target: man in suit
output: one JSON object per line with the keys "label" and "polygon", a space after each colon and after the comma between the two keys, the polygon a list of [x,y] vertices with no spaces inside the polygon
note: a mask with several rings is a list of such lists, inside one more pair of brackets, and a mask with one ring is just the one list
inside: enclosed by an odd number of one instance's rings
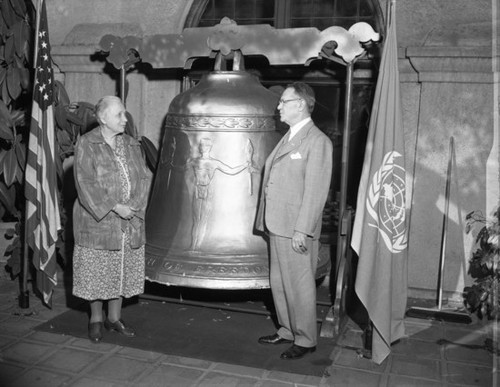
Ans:
{"label": "man in suit", "polygon": [[291,127],[266,160],[261,197],[256,219],[256,229],[269,233],[270,243],[270,283],[280,328],[275,334],[261,337],[258,343],[269,344],[294,343],[291,347],[281,354],[281,359],[298,359],[311,352],[315,352],[317,341],[316,302],[316,292],[315,275],[317,265],[322,219],[322,212],[328,195],[332,172],[332,144],[329,138],[313,124],[311,116],[315,103],[315,95],[311,87],[301,81],[290,85],[284,90],[278,105],[281,120]]}

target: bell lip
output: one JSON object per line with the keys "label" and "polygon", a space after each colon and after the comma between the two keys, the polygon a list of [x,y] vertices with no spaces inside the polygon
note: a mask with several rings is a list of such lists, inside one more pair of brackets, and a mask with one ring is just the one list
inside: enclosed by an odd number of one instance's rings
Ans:
{"label": "bell lip", "polygon": [[[232,265],[236,266],[240,265],[244,265],[248,267],[255,267],[260,266],[258,260],[251,262],[247,260],[236,262],[215,262],[210,258],[199,256],[205,260],[192,260],[189,263],[182,259],[173,259],[170,257],[152,256],[146,253],[146,262],[153,257],[163,262],[167,259],[170,259],[172,263],[184,266],[177,272],[168,269],[160,270],[155,270],[156,265],[150,266],[146,265],[145,276],[146,280],[170,286],[176,286],[198,288],[229,290],[260,289],[265,289],[270,288],[269,277],[269,267],[266,263],[265,269],[258,274],[254,272],[251,275],[246,271],[234,273],[230,271],[216,272],[209,270],[209,266],[227,267]],[[331,263],[329,260],[319,260],[315,275],[316,280],[324,278],[330,273]],[[189,266],[195,264],[204,268],[197,275]]]}
{"label": "bell lip", "polygon": [[[222,290],[229,290],[270,289],[269,275],[262,277],[236,278],[222,277],[201,277],[190,275],[177,275],[170,273],[156,273],[152,276],[150,276],[146,273],[145,279],[148,281],[168,286],[174,286],[209,289]],[[329,265],[327,264],[317,268],[315,275],[316,280],[324,279],[328,275],[329,269]]]}
{"label": "bell lip", "polygon": [[[204,252],[176,251],[162,252],[152,250],[151,246],[146,246],[146,264],[145,271],[146,277],[164,283],[168,283],[180,286],[216,288],[224,289],[258,287],[268,287],[269,273],[268,257],[265,253],[259,254],[241,254],[229,253],[219,254]],[[198,286],[198,282],[205,284]]]}
{"label": "bell lip", "polygon": [[146,280],[151,282],[158,283],[168,286],[176,286],[208,289],[231,290],[260,289],[270,289],[269,279],[268,277],[264,278],[254,278],[256,277],[245,279],[219,278],[206,278],[191,276],[180,276],[169,274],[156,273],[154,277],[145,276]]}

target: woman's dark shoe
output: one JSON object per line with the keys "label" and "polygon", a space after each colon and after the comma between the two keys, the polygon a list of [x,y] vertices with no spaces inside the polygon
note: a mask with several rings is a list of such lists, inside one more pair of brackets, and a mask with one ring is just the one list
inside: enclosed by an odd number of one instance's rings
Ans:
{"label": "woman's dark shoe", "polygon": [[91,342],[96,343],[100,342],[102,339],[103,322],[90,322],[88,326],[88,336]]}
{"label": "woman's dark shoe", "polygon": [[104,323],[104,327],[108,330],[113,330],[127,337],[133,337],[136,335],[135,331],[131,328],[126,326],[123,320],[121,319],[114,322],[109,321],[109,319],[106,319]]}

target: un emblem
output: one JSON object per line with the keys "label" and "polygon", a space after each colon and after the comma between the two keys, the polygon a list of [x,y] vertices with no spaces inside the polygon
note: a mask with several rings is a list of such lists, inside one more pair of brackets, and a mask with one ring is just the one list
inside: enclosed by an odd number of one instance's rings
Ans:
{"label": "un emblem", "polygon": [[368,191],[366,207],[368,212],[375,222],[374,224],[369,225],[378,229],[387,248],[393,253],[399,253],[406,249],[407,245],[406,229],[405,192],[405,171],[401,154],[395,151],[391,151],[384,156],[381,167],[374,174]]}

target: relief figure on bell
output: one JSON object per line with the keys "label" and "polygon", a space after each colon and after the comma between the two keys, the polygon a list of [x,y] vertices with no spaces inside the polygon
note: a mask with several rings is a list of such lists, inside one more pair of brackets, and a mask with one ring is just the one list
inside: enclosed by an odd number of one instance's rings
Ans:
{"label": "relief figure on bell", "polygon": [[[192,200],[192,215],[193,223],[191,237],[191,244],[190,249],[193,251],[198,251],[205,235],[208,222],[212,208],[212,190],[211,184],[217,170],[227,175],[236,175],[248,168],[253,169],[251,159],[244,164],[232,167],[217,159],[211,156],[211,152],[213,145],[213,139],[206,137],[200,139],[198,144],[199,156],[187,160],[185,165],[180,168],[187,169],[192,168],[194,175],[194,190]],[[181,166],[173,166],[172,167],[178,168]]]}

